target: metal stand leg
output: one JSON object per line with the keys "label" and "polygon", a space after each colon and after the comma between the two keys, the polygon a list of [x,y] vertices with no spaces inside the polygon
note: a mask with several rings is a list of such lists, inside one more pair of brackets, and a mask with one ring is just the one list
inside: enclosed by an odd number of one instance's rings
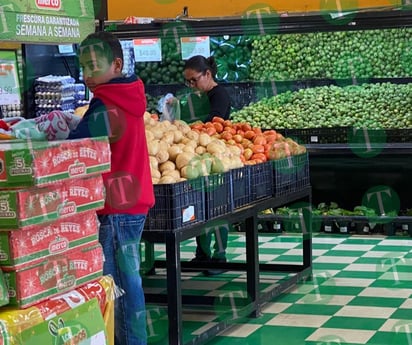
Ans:
{"label": "metal stand leg", "polygon": [[176,239],[175,233],[173,233],[166,236],[166,258],[167,276],[168,310],[169,332],[169,345],[179,345],[183,344],[182,315],[182,306],[181,283],[180,245],[180,244]]}

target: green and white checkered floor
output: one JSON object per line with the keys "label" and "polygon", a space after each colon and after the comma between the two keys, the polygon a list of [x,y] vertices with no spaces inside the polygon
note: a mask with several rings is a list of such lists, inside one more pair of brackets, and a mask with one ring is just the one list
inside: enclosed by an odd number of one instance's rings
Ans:
{"label": "green and white checkered floor", "polygon": [[[315,234],[313,238],[313,280],[300,283],[265,305],[259,318],[246,317],[235,321],[233,326],[209,341],[209,345],[231,345],[236,344],[249,345],[324,345],[328,344],[353,345],[412,345],[412,239],[408,237],[343,236],[335,235]],[[218,276],[206,277],[200,272],[183,273],[182,282],[182,292],[188,294],[201,294],[216,295],[230,289],[245,289],[246,276],[244,272],[227,272]],[[279,263],[301,263],[302,247],[300,235],[286,235],[262,234],[259,238],[260,258],[261,262]],[[214,310],[196,309],[185,311],[183,321],[185,343],[195,334],[202,332],[219,319],[218,306]],[[238,233],[231,233],[227,256],[229,261],[237,262],[245,260],[245,237]],[[145,278],[145,286],[153,292],[165,292],[165,283],[159,274]],[[181,244],[182,259],[192,259],[196,245],[194,239]],[[282,279],[282,275],[267,274],[261,278],[262,288],[275,284]],[[149,331],[149,343],[167,344],[167,336],[162,337],[151,340]],[[165,259],[164,247],[156,245],[156,258]]]}

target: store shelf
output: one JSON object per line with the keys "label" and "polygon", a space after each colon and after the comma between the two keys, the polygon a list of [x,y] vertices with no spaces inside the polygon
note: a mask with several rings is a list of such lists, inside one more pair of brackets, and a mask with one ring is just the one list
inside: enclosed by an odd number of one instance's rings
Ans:
{"label": "store shelf", "polygon": [[[354,20],[348,20],[346,16],[332,20],[329,16],[316,13],[292,14],[285,16],[277,16],[262,18],[265,20],[264,25],[264,32],[277,33],[281,34],[290,33],[296,33],[320,31],[355,30],[380,29],[402,27],[412,27],[412,20],[411,22],[412,11],[408,10],[393,9],[378,11],[361,11],[356,13],[352,16]],[[258,35],[262,34],[262,23],[258,21],[255,16],[248,20],[241,17],[225,17],[221,18],[194,18],[182,19],[178,21],[174,20],[156,20],[149,24],[125,24],[121,22],[111,21],[104,22],[105,29],[114,32],[120,39],[128,39],[134,37],[161,37],[167,34],[172,35],[164,31],[165,28],[180,28],[181,31],[187,34],[188,30],[182,30],[185,26],[190,27],[190,31],[195,35],[220,35],[223,33],[229,35]]]}
{"label": "store shelf", "polygon": [[[356,157],[356,149],[364,150],[367,144],[354,144],[350,145],[346,144],[337,144],[309,144],[305,145],[311,157],[320,156],[326,157],[328,155],[335,156],[347,156]],[[400,155],[408,157],[412,154],[412,142],[410,143],[374,143],[373,148],[377,151],[379,151],[379,155],[391,156],[394,155]]]}
{"label": "store shelf", "polygon": [[[259,255],[257,221],[257,216],[262,210],[272,207],[277,207],[297,200],[306,199],[310,202],[312,188],[308,187],[281,197],[274,197],[262,200],[252,205],[245,206],[235,210],[231,213],[214,218],[211,222],[204,222],[180,229],[144,231],[141,238],[150,244],[159,243],[164,243],[166,248],[166,257],[164,261],[156,260],[152,273],[158,268],[166,268],[166,274],[167,294],[149,293],[145,295],[147,303],[155,303],[166,304],[168,309],[169,333],[169,345],[183,345],[182,312],[183,308],[195,305],[216,305],[215,297],[182,295],[181,286],[181,269],[218,269],[246,271],[247,299],[237,299],[236,304],[242,306],[238,312],[236,317],[247,316],[258,316],[263,304],[303,279],[309,278],[312,274],[312,246],[310,230],[302,235],[302,264],[259,264]],[[219,221],[229,224],[245,221],[248,230],[245,234],[246,256],[246,263],[214,263],[212,267],[186,261],[181,261],[180,252],[180,245],[182,241],[201,235],[208,225],[215,226]],[[228,317],[207,329],[204,333],[196,335],[188,344],[202,344],[219,333],[224,329],[233,325],[234,315],[227,315]],[[277,286],[260,292],[260,275],[262,271],[273,272],[286,272],[291,274]]]}

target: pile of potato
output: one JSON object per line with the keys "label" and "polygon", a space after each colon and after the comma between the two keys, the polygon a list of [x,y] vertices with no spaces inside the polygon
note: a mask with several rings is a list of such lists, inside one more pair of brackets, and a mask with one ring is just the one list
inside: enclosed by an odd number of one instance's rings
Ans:
{"label": "pile of potato", "polygon": [[241,150],[238,146],[225,143],[225,141],[215,136],[193,130],[183,121],[177,120],[172,123],[169,121],[159,121],[152,117],[150,113],[146,112],[144,117],[146,130],[146,138],[150,161],[152,180],[154,184],[165,184],[174,183],[201,176],[206,176],[213,173],[219,173],[228,171],[231,169],[242,167],[243,163],[241,159]]}

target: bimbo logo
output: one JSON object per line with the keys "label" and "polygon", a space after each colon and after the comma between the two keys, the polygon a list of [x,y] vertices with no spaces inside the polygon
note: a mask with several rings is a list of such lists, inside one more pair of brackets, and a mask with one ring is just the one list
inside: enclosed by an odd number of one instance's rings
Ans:
{"label": "bimbo logo", "polygon": [[65,251],[68,249],[69,245],[69,241],[65,238],[57,238],[56,240],[52,241],[49,245],[49,252],[52,254],[60,253]]}
{"label": "bimbo logo", "polygon": [[60,10],[61,6],[61,0],[36,0],[36,6],[40,9],[45,9]]}

